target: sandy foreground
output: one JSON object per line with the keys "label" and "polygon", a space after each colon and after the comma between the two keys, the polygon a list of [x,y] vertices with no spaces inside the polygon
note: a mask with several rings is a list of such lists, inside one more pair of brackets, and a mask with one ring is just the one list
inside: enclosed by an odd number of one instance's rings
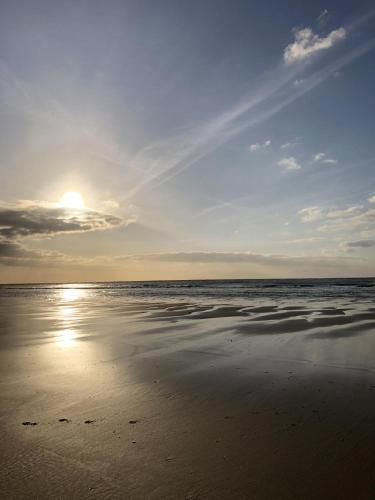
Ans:
{"label": "sandy foreground", "polygon": [[53,298],[4,297],[0,299],[0,362],[1,498],[12,499],[29,498],[215,499],[373,499],[375,488],[375,311],[371,304],[323,303],[195,303],[185,301],[133,302],[90,296],[76,290]]}

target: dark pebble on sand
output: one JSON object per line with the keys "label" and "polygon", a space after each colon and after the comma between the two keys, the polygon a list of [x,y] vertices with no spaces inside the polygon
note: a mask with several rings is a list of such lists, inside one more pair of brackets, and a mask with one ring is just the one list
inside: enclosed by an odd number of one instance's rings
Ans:
{"label": "dark pebble on sand", "polygon": [[95,420],[85,420],[84,423],[86,424],[90,424],[95,422]]}
{"label": "dark pebble on sand", "polygon": [[27,426],[34,426],[38,425],[38,422],[24,421],[26,422],[22,422],[22,425]]}
{"label": "dark pebble on sand", "polygon": [[60,422],[70,422],[70,420],[66,418],[61,418],[57,420]]}
{"label": "dark pebble on sand", "polygon": [[135,424],[139,422],[139,420],[129,420],[129,424]]}

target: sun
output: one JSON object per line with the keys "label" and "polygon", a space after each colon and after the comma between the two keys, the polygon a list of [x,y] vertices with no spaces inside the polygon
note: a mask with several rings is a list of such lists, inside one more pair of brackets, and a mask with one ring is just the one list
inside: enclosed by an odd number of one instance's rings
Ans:
{"label": "sun", "polygon": [[81,209],[85,208],[85,205],[84,200],[82,196],[79,192],[73,191],[67,191],[69,192],[65,192],[61,199],[60,204],[60,206],[64,208],[77,209]]}

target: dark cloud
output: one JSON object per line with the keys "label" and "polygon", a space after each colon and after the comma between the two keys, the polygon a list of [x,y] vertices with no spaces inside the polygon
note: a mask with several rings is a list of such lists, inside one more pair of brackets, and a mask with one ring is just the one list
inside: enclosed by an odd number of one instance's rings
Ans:
{"label": "dark cloud", "polygon": [[59,252],[43,250],[33,250],[25,247],[17,241],[11,240],[0,239],[0,265],[9,266],[47,266],[52,267],[56,265],[60,265],[63,263],[68,263],[73,260],[68,256]]}
{"label": "dark cloud", "polygon": [[[118,217],[89,210],[75,210],[62,208],[38,206],[28,206],[17,208],[0,208],[0,238],[4,240],[30,236],[52,236],[56,234],[67,233],[75,233],[107,229],[121,225],[124,221]],[[5,248],[7,244],[3,242]]]}
{"label": "dark cloud", "polygon": [[86,263],[86,259],[74,258],[59,252],[44,250],[35,250],[26,248],[22,243],[23,239],[29,237],[50,237],[60,234],[88,232],[113,228],[126,222],[121,218],[89,210],[69,209],[39,205],[29,205],[14,207],[0,207],[0,264],[6,266],[43,266],[52,267],[64,264],[75,264],[80,265]]}
{"label": "dark cloud", "polygon": [[21,246],[17,243],[13,241],[5,240],[0,239],[0,258],[7,257],[13,257],[22,256],[23,254],[23,250]]}
{"label": "dark cloud", "polygon": [[375,247],[375,240],[359,240],[355,241],[351,241],[346,243],[346,246],[349,248],[368,248]]}

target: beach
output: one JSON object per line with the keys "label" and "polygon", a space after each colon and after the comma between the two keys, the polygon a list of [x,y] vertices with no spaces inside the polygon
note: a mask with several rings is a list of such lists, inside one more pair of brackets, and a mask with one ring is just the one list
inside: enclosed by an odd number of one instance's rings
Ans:
{"label": "beach", "polygon": [[375,362],[375,307],[373,301],[374,280],[315,280],[211,282],[149,283],[131,284],[17,285],[0,287],[1,458],[0,482],[3,499],[32,498],[225,499],[372,499],[375,486]]}

